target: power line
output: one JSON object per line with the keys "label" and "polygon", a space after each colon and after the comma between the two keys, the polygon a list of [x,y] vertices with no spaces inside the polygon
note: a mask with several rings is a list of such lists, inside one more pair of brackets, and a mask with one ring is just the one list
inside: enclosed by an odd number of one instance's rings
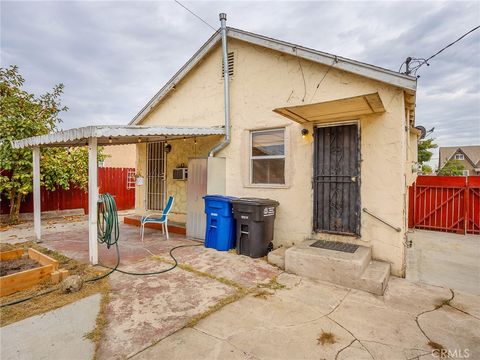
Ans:
{"label": "power line", "polygon": [[[464,38],[471,33],[479,29],[480,25],[470,30],[464,34],[454,41],[450,43],[426,59],[422,58],[413,58],[409,57],[405,62],[403,62],[399,70],[400,72],[403,66],[404,65],[408,65],[406,69],[405,74],[410,75],[412,72],[415,76],[420,67],[427,64],[427,66],[431,65],[427,62],[438,55]],[[410,68],[409,66],[412,62],[417,64]]]}
{"label": "power line", "polygon": [[217,31],[217,29],[216,29],[205,20],[191,10],[189,9],[184,5],[178,1],[176,0],[174,0],[175,2],[186,10],[201,21],[206,25],[215,31]]}

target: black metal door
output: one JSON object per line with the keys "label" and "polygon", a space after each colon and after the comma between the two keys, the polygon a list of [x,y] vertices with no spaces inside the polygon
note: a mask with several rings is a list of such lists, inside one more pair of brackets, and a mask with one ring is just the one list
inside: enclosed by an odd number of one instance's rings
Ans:
{"label": "black metal door", "polygon": [[360,170],[359,157],[359,141],[357,125],[341,125],[343,126],[321,127],[316,128],[314,134],[314,176],[313,180],[314,192],[314,231],[353,234],[359,235],[360,216],[359,175]]}

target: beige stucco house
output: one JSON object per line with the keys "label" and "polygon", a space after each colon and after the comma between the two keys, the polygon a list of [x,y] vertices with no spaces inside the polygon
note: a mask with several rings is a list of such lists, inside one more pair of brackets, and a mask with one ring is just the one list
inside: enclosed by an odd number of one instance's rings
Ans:
{"label": "beige stucco house", "polygon": [[106,157],[101,165],[104,167],[129,168],[135,168],[136,158],[136,144],[124,144],[126,145],[106,146],[103,149],[103,153]]}
{"label": "beige stucco house", "polygon": [[[275,225],[274,247],[289,246],[311,238],[343,241],[371,246],[373,257],[390,263],[393,274],[402,275],[404,271],[405,239],[407,228],[407,188],[415,179],[418,131],[414,126],[416,79],[404,74],[228,27],[227,33],[228,45],[231,133],[231,143],[214,156],[223,160],[225,180],[209,175],[209,182],[220,181],[227,195],[276,199],[279,203]],[[172,125],[205,127],[224,126],[224,84],[220,33],[216,32],[138,114],[130,124],[152,126]],[[187,180],[173,175],[175,169],[187,168],[194,158],[206,158],[210,150],[223,138],[219,135],[167,140],[162,143],[137,143],[136,171],[145,177],[145,183],[136,187],[136,210],[139,214],[158,209],[168,195],[176,196],[171,220],[183,223],[190,221],[189,211],[202,211],[192,203],[189,209],[189,189],[195,192],[195,180],[190,173]],[[206,171],[216,171],[214,166],[206,165]]]}

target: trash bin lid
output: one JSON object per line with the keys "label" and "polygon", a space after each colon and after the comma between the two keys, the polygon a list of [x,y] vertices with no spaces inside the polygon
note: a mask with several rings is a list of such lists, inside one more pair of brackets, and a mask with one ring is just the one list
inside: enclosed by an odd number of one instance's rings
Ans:
{"label": "trash bin lid", "polygon": [[244,197],[242,198],[232,200],[233,205],[234,204],[245,204],[249,205],[266,206],[278,206],[279,202],[275,200],[270,199],[258,198],[250,198]]}
{"label": "trash bin lid", "polygon": [[213,200],[217,201],[230,202],[238,198],[231,196],[220,195],[216,194],[211,194],[213,195],[205,195],[203,198],[203,199],[208,200]]}

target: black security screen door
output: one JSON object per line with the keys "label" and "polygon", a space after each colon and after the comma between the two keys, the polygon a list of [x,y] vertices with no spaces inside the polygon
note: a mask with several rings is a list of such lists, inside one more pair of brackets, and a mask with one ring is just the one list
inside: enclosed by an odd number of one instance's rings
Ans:
{"label": "black security screen door", "polygon": [[343,126],[319,127],[315,129],[314,138],[314,176],[313,180],[314,192],[314,231],[353,234],[359,235],[360,220],[359,189],[359,142],[357,125],[341,125]]}

